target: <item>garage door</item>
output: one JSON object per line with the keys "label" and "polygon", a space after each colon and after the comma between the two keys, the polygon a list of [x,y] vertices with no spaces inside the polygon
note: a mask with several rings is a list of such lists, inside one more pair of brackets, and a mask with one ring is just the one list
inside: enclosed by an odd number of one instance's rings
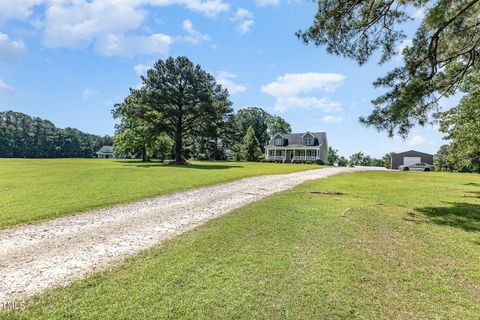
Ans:
{"label": "garage door", "polygon": [[403,160],[403,164],[406,165],[410,165],[416,163],[420,163],[421,161],[421,157],[404,157]]}

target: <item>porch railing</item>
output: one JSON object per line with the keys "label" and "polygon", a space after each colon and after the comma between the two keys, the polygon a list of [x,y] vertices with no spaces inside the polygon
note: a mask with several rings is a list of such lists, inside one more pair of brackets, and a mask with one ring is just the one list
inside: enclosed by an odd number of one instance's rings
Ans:
{"label": "porch railing", "polygon": [[318,159],[320,159],[315,156],[294,156],[293,161],[314,161]]}
{"label": "porch railing", "polygon": [[[313,156],[305,156],[301,155],[303,156],[294,156],[292,159],[292,161],[315,161],[319,159],[319,157]],[[284,156],[274,156],[268,155],[266,158],[266,160],[276,161],[280,161],[289,160]]]}
{"label": "porch railing", "polygon": [[283,161],[285,160],[285,156],[267,156],[267,160],[279,161]]}

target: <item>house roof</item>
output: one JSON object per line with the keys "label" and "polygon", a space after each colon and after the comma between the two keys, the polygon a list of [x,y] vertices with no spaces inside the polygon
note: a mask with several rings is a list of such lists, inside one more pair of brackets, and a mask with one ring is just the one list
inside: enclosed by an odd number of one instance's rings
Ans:
{"label": "house roof", "polygon": [[103,153],[112,154],[113,152],[113,146],[102,146],[100,150],[96,153],[98,154],[99,153]]}
{"label": "house roof", "polygon": [[[303,132],[305,133],[299,133],[281,134],[281,136],[285,139],[285,143],[284,146],[293,147],[305,147],[305,144],[303,142],[303,137],[307,133]],[[312,134],[315,138],[313,146],[320,146],[326,137],[326,133],[324,132],[306,132]],[[279,147],[274,145],[274,138],[276,135],[275,136],[271,138],[267,145],[268,148],[268,146],[275,147]]]}
{"label": "house roof", "polygon": [[417,154],[421,154],[429,156],[433,156],[432,154],[428,154],[428,153],[421,152],[414,150],[411,150],[403,152],[399,153],[396,153],[392,155],[392,157],[401,156],[405,154],[415,153]]}

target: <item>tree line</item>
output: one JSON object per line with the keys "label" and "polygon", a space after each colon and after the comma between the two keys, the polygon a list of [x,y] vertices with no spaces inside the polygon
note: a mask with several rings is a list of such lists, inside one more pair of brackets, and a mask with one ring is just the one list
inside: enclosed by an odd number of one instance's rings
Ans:
{"label": "tree line", "polygon": [[358,152],[353,154],[348,158],[338,154],[338,150],[331,147],[329,147],[328,152],[328,161],[330,165],[345,166],[372,166],[390,168],[391,166],[391,156],[395,153],[388,153],[384,155],[381,159],[373,157],[362,152]]}
{"label": "tree line", "polygon": [[72,128],[57,128],[52,122],[36,117],[32,117],[24,113],[11,111],[0,112],[0,157],[19,158],[91,158],[104,145],[111,145],[113,139],[108,136],[101,136],[85,133],[79,130]]}
{"label": "tree line", "polygon": [[117,126],[114,141],[115,152],[139,156],[145,161],[153,157],[164,159],[172,157],[178,165],[185,163],[187,158],[219,160],[232,156],[238,160],[256,161],[260,159],[265,144],[274,133],[291,133],[291,126],[281,117],[271,115],[262,109],[256,107],[241,109],[235,115],[227,90],[217,83],[213,76],[203,70],[199,65],[195,65],[186,57],[169,58],[158,60],[142,79],[142,84],[140,88],[133,89],[123,102],[115,105],[112,111],[115,118],[121,120]]}
{"label": "tree line", "polygon": [[434,162],[436,170],[443,171],[473,172],[480,173],[480,88],[476,88],[462,98],[457,106],[439,114],[440,131],[446,134],[444,139],[449,143],[442,146],[434,156]]}

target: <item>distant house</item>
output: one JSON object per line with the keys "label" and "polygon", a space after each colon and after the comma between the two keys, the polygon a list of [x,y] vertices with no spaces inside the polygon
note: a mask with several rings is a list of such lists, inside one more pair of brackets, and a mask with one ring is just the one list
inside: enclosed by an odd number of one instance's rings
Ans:
{"label": "distant house", "polygon": [[314,162],[323,164],[327,164],[328,146],[327,136],[325,132],[306,132],[304,133],[278,134],[274,135],[265,147],[265,159],[268,161],[275,161],[287,163],[300,162]]}
{"label": "distant house", "polygon": [[102,146],[102,148],[96,153],[98,158],[114,158],[113,147],[114,146]]}
{"label": "distant house", "polygon": [[408,151],[399,153],[391,155],[391,169],[398,169],[402,165],[410,165],[416,163],[425,163],[433,165],[433,155],[413,150]]}

